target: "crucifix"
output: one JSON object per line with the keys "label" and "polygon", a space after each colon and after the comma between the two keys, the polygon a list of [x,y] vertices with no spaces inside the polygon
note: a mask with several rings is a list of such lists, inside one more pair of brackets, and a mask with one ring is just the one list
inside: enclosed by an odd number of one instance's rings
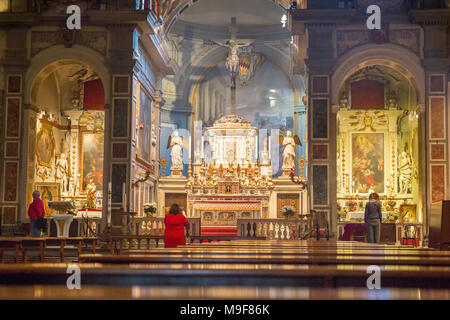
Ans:
{"label": "crucifix", "polygon": [[235,115],[236,111],[236,79],[239,73],[239,47],[247,47],[252,44],[253,40],[237,40],[237,30],[236,17],[231,17],[231,25],[229,29],[231,36],[230,40],[224,43],[221,43],[215,40],[214,42],[222,46],[229,48],[229,52],[226,61],[226,67],[230,74],[231,82],[230,90],[231,92],[231,114]]}

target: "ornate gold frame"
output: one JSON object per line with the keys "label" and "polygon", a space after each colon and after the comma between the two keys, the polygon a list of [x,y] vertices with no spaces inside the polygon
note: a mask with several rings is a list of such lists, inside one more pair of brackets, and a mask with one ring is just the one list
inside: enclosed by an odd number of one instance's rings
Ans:
{"label": "ornate gold frame", "polygon": [[[84,151],[84,139],[85,135],[103,135],[103,140],[104,138],[104,131],[95,132],[91,130],[82,130],[80,131],[79,140],[79,147],[80,153],[79,151],[78,158],[79,168],[78,172],[80,176],[78,180],[79,186],[79,193],[81,194],[85,194],[87,189],[83,189],[83,175],[84,163],[83,159]],[[101,150],[102,154],[105,150]]]}
{"label": "ornate gold frame", "polygon": [[[53,133],[53,129],[51,125],[45,122],[42,121],[40,122],[41,126],[39,131],[36,135],[36,145],[35,150],[38,164],[46,167],[51,168],[54,161],[56,150],[56,144]],[[39,144],[39,140],[40,134],[41,136],[43,132],[47,132],[51,140],[52,146],[53,144],[53,149],[51,159],[49,163],[44,162],[41,160],[41,156],[38,150]]]}
{"label": "ornate gold frame", "polygon": [[[56,193],[58,193],[54,196],[58,199],[53,199],[53,201],[59,201],[61,198],[61,187],[59,183],[58,183],[39,182],[35,183],[34,184],[34,189],[32,190],[39,190],[39,191],[41,194],[41,200],[45,200],[43,198],[43,193],[42,188],[47,187],[52,187],[56,188]],[[46,212],[46,216],[48,216],[56,212],[56,210],[50,209],[50,212]]]}

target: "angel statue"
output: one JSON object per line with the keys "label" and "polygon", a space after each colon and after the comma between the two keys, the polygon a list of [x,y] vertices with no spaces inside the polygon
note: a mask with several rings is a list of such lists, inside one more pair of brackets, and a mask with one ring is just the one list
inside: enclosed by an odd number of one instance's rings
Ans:
{"label": "angel statue", "polygon": [[183,168],[182,158],[183,154],[182,149],[183,143],[183,139],[179,136],[178,131],[175,131],[172,136],[170,136],[168,140],[167,149],[171,147],[172,147],[170,154],[172,162],[171,171],[178,170],[182,170]]}
{"label": "angel statue", "polygon": [[292,136],[292,132],[288,130],[287,132],[287,136],[280,135],[279,139],[279,143],[283,145],[285,147],[283,153],[283,162],[282,169],[289,169],[294,168],[295,164],[295,145],[302,145],[299,137],[296,134],[293,138]]}

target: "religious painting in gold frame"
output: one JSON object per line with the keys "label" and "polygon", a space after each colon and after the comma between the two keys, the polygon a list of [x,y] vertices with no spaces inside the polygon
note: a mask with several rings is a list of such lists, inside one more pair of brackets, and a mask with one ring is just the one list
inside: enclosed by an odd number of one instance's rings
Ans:
{"label": "religious painting in gold frame", "polygon": [[352,191],[360,193],[369,193],[370,188],[377,193],[384,193],[384,133],[354,133],[352,136]]}
{"label": "religious painting in gold frame", "polygon": [[44,166],[51,168],[54,160],[55,154],[55,148],[56,144],[54,138],[52,126],[49,124],[41,121],[41,125],[39,130],[36,136],[36,153],[37,161],[39,165]]}
{"label": "religious painting in gold frame", "polygon": [[416,211],[417,205],[415,204],[403,204],[401,205],[400,206],[400,215],[399,213],[400,221],[403,223],[411,223],[416,222]]}
{"label": "religious painting in gold frame", "polygon": [[40,193],[40,197],[43,202],[45,212],[46,216],[50,215],[54,213],[58,213],[57,211],[52,209],[48,206],[48,202],[51,201],[59,201],[60,199],[60,185],[57,183],[36,183],[34,186],[34,190],[38,190]]}
{"label": "religious painting in gold frame", "polygon": [[97,190],[103,190],[103,170],[104,148],[104,132],[83,132],[81,140],[80,165],[80,190],[84,192],[92,178]]}

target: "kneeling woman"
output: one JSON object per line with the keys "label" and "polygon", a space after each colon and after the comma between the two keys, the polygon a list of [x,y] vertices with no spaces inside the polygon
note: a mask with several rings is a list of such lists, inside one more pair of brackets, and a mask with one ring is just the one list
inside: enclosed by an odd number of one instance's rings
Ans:
{"label": "kneeling woman", "polygon": [[170,209],[170,212],[166,215],[164,220],[165,226],[164,242],[166,248],[174,248],[180,245],[185,245],[185,235],[184,230],[186,227],[186,234],[187,236],[189,231],[188,229],[189,223],[186,218],[182,213],[178,204],[173,204]]}

